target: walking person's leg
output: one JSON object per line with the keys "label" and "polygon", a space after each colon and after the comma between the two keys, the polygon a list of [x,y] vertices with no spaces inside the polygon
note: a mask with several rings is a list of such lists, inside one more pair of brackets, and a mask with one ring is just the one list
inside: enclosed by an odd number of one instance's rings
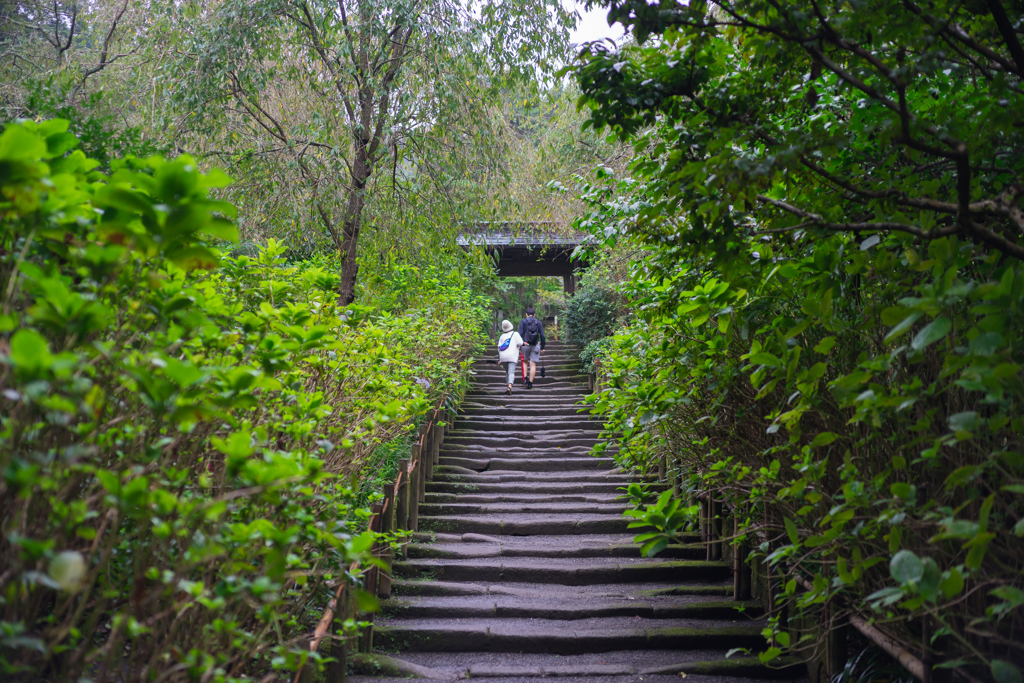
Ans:
{"label": "walking person's leg", "polygon": [[529,361],[529,371],[527,388],[532,388],[536,373],[537,362],[540,354],[539,344],[534,344],[536,345],[522,348],[530,350],[525,356]]}
{"label": "walking person's leg", "polygon": [[503,362],[502,365],[504,366],[506,374],[507,392],[505,393],[511,393],[511,389],[514,381],[514,375],[516,366],[516,362]]}

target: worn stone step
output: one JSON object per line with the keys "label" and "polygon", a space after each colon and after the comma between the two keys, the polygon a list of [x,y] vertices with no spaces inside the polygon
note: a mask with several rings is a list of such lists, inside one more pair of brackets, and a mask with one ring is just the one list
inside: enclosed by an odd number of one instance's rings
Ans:
{"label": "worn stone step", "polygon": [[629,506],[623,503],[585,504],[570,502],[523,503],[498,503],[484,504],[464,503],[460,502],[439,504],[421,503],[419,509],[419,514],[426,516],[442,516],[510,513],[549,513],[554,514],[570,512],[578,512],[608,514],[622,514]]}
{"label": "worn stone step", "polygon": [[677,561],[638,561],[625,562],[612,557],[599,564],[597,559],[585,564],[554,560],[541,561],[528,558],[515,558],[467,560],[413,559],[394,563],[393,574],[406,578],[429,578],[442,581],[537,583],[557,584],[567,586],[692,580],[697,581],[724,580],[730,573],[730,566],[725,562],[681,560]]}
{"label": "worn stone step", "polygon": [[567,629],[563,625],[541,626],[530,620],[518,623],[508,619],[498,624],[482,620],[468,623],[433,623],[377,627],[374,642],[385,649],[444,652],[510,652],[558,654],[563,655],[629,649],[717,649],[764,646],[759,626],[736,625],[675,627],[654,626],[627,628],[622,627]]}
{"label": "worn stone step", "polygon": [[513,416],[517,419],[527,421],[534,417],[579,417],[585,406],[576,401],[551,402],[547,401],[530,401],[522,402],[513,409],[507,407],[501,397],[487,397],[480,400],[463,402],[460,407],[460,417],[507,417]]}
{"label": "worn stone step", "polygon": [[[752,679],[771,680],[786,680],[801,679],[806,676],[806,665],[795,658],[787,658],[783,661],[775,660],[770,666],[762,664],[757,657],[725,658],[726,652],[715,653],[704,649],[701,653],[685,652],[664,652],[669,657],[675,656],[678,661],[648,665],[636,663],[634,653],[614,653],[622,655],[633,655],[630,660],[616,663],[586,661],[587,655],[564,656],[539,664],[524,664],[522,655],[515,654],[509,662],[495,662],[496,654],[489,654],[486,662],[471,665],[463,672],[459,672],[460,677],[471,679],[490,679],[517,680],[527,678],[558,678],[590,681],[608,677],[648,680],[666,680],[662,677],[671,676],[673,680],[679,680],[679,676],[697,676],[699,681],[709,676],[712,680]],[[708,655],[709,659],[694,659],[695,655]],[[652,659],[653,652],[644,657],[644,663]],[[601,659],[616,659],[602,652]]]}
{"label": "worn stone step", "polygon": [[453,582],[424,579],[404,579],[396,577],[393,581],[393,588],[398,599],[412,596],[433,597],[460,596],[511,596],[530,599],[558,600],[572,597],[579,600],[602,599],[644,599],[678,595],[702,598],[719,598],[733,595],[733,583],[690,583],[681,585],[666,583],[594,585],[567,587],[554,584],[530,584]]}
{"label": "worn stone step", "polygon": [[[406,548],[409,559],[473,559],[503,557],[562,558],[640,558],[639,545],[631,542],[621,543],[609,543],[598,545],[577,545],[549,543],[533,543],[526,545],[503,543],[410,543]],[[661,559],[678,559],[703,560],[706,556],[706,549],[700,543],[690,545],[670,545],[657,555]]]}
{"label": "worn stone step", "polygon": [[546,399],[562,399],[567,402],[572,401],[578,401],[589,393],[585,386],[565,384],[547,386],[542,389],[527,389],[520,387],[513,387],[512,395],[506,395],[506,385],[497,383],[493,385],[481,386],[472,386],[466,394],[466,399],[472,401],[478,401],[490,399],[498,400],[509,406],[524,405],[532,402],[533,397],[538,397],[542,396]]}
{"label": "worn stone step", "polygon": [[760,602],[755,601],[739,602],[730,600],[670,601],[615,600],[603,599],[582,600],[569,594],[559,598],[546,597],[530,599],[507,596],[427,597],[399,598],[387,601],[384,605],[384,613],[392,617],[403,619],[444,619],[519,618],[557,620],[575,620],[614,617],[637,617],[649,619],[736,619],[741,611],[745,618],[759,618],[763,612]]}
{"label": "worn stone step", "polygon": [[[522,455],[528,457],[536,457],[537,453],[550,452],[557,454],[560,450],[563,455],[567,452],[585,455],[590,453],[599,440],[594,439],[594,443],[571,444],[545,443],[511,443],[504,445],[456,444],[446,441],[440,450],[442,454],[459,455],[473,453],[481,454],[488,457],[499,454],[508,457],[516,455]],[[609,452],[618,452],[617,444],[611,444],[603,449]]]}
{"label": "worn stone step", "polygon": [[428,483],[428,492],[426,498],[426,503],[491,503],[514,502],[555,502],[559,501],[574,502],[582,504],[595,503],[611,503],[618,502],[623,493],[619,492],[584,494],[538,494],[534,492],[530,493],[464,493],[460,494],[446,493],[436,493],[431,491]]}
{"label": "worn stone step", "polygon": [[479,432],[475,434],[451,434],[445,440],[444,449],[449,450],[470,447],[499,448],[503,449],[514,448],[524,448],[531,449],[542,448],[591,447],[602,441],[596,433],[571,430],[560,432],[547,431],[542,433],[513,435],[506,432]]}
{"label": "worn stone step", "polygon": [[550,473],[513,472],[495,473],[478,473],[474,470],[457,466],[437,465],[435,468],[433,481],[457,481],[485,483],[523,481],[532,481],[546,483],[565,481],[593,481],[625,484],[636,480],[625,474],[606,472]]}
{"label": "worn stone step", "polygon": [[493,515],[420,517],[419,522],[421,530],[449,533],[475,533],[491,535],[552,535],[625,533],[631,520],[618,515],[533,515],[519,514],[502,517]]}
{"label": "worn stone step", "polygon": [[585,470],[609,470],[615,467],[615,461],[610,458],[568,458],[552,456],[540,458],[497,458],[483,459],[455,457],[439,457],[440,464],[458,466],[479,471],[490,470],[503,470],[545,472]]}
{"label": "worn stone step", "polygon": [[451,494],[484,494],[493,493],[508,494],[535,493],[539,495],[571,494],[615,493],[620,494],[624,492],[625,486],[620,483],[601,483],[590,481],[585,481],[580,483],[566,482],[558,482],[547,484],[536,482],[461,483],[435,482],[428,482],[426,486],[428,493]]}
{"label": "worn stone step", "polygon": [[460,417],[456,420],[450,434],[452,436],[464,433],[495,432],[515,431],[521,434],[530,434],[558,430],[574,430],[590,432],[596,432],[604,429],[602,422],[596,419],[588,418],[580,418],[574,419],[571,415],[560,418],[550,418],[534,416],[527,418],[517,415],[507,415]]}

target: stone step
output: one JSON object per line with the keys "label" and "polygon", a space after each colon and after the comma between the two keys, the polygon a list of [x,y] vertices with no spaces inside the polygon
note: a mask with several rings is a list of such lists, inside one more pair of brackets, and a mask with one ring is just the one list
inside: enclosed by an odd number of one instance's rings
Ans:
{"label": "stone step", "polygon": [[667,627],[658,625],[639,625],[629,628],[620,623],[604,628],[566,628],[562,625],[543,626],[532,620],[504,620],[497,625],[487,619],[458,623],[446,623],[439,620],[420,624],[377,627],[374,638],[380,648],[412,651],[453,652],[498,652],[543,653],[565,655],[628,649],[632,650],[758,648],[764,644],[760,626],[723,624],[712,627],[702,626]]}
{"label": "stone step", "polygon": [[646,619],[685,619],[730,620],[738,618],[740,608],[745,618],[758,618],[764,613],[761,604],[755,601],[739,602],[728,600],[618,600],[600,599],[582,600],[567,592],[564,596],[527,599],[509,596],[421,597],[388,600],[384,604],[384,614],[402,619],[445,619],[516,618],[558,620],[598,619],[612,617],[638,617]]}
{"label": "stone step", "polygon": [[536,400],[554,400],[561,399],[567,402],[575,402],[580,400],[589,393],[585,385],[581,385],[566,383],[559,383],[533,389],[527,389],[521,386],[514,386],[511,395],[506,394],[506,385],[500,382],[485,385],[472,385],[464,398],[470,401],[477,401],[491,399],[499,400],[503,404],[510,406],[526,403]]}
{"label": "stone step", "polygon": [[472,446],[480,446],[490,448],[508,448],[512,447],[533,448],[563,448],[573,446],[586,446],[591,447],[602,441],[597,433],[592,432],[588,433],[575,430],[566,430],[562,432],[540,432],[535,434],[510,432],[480,432],[474,435],[462,434],[452,434],[444,440],[444,449]]}
{"label": "stone step", "polygon": [[427,516],[448,516],[511,513],[554,514],[570,512],[581,512],[599,514],[622,514],[629,506],[624,503],[594,504],[584,504],[572,502],[522,503],[500,503],[482,504],[464,503],[460,502],[436,504],[428,503],[420,503],[419,514]]}
{"label": "stone step", "polygon": [[[610,472],[570,472],[548,473],[516,472],[489,472],[479,473],[473,470],[456,466],[436,465],[433,482],[442,482],[492,483],[501,482],[527,482],[550,483],[567,481],[572,482],[592,481],[625,485],[637,480],[626,474]],[[651,480],[647,483],[656,483]]]}
{"label": "stone step", "polygon": [[[765,680],[783,680],[806,679],[807,666],[796,658],[777,659],[769,665],[762,664],[757,657],[726,657],[726,651],[717,652],[705,649],[698,653],[682,651],[646,651],[639,663],[635,652],[610,652],[560,656],[554,659],[544,657],[541,663],[524,662],[524,655],[517,653],[490,653],[483,657],[484,661],[469,664],[468,669],[456,671],[454,676],[430,670],[431,675],[449,678],[519,680],[535,678],[555,678],[574,681],[591,681],[606,678],[617,681],[653,681],[680,680],[680,676],[696,676],[697,680],[723,681],[760,679]],[[375,662],[368,670],[375,672],[382,667]]]}
{"label": "stone step", "polygon": [[616,483],[600,483],[589,481],[579,483],[567,482],[558,482],[547,484],[536,482],[463,483],[427,482],[428,497],[431,493],[446,494],[533,494],[542,495],[612,493],[621,495],[625,489],[624,484]]}
{"label": "stone step", "polygon": [[560,431],[570,430],[575,431],[595,432],[605,429],[601,421],[582,417],[575,419],[571,416],[558,419],[543,418],[536,416],[525,417],[517,415],[486,415],[465,417],[461,416],[456,420],[450,433],[453,436],[463,433],[498,432],[515,431],[521,434],[534,434],[539,432]]}
{"label": "stone step", "polygon": [[[441,457],[453,457],[489,459],[496,456],[512,459],[523,458],[562,457],[591,457],[595,445],[576,445],[536,447],[527,447],[520,444],[500,448],[475,445],[450,445],[446,442],[440,451]],[[604,451],[610,455],[619,451],[615,447],[609,447]]]}
{"label": "stone step", "polygon": [[[575,502],[580,504],[595,503],[612,503],[618,501],[623,494],[619,491],[604,493],[580,494],[550,494],[524,493],[484,493],[480,494],[466,493],[461,494],[445,493],[435,493],[429,489],[429,483],[426,503],[492,503],[515,502]],[[625,484],[618,484],[624,488]]]}
{"label": "stone step", "polygon": [[693,560],[644,561],[640,560],[626,561],[616,558],[594,558],[584,565],[572,560],[517,558],[458,560],[428,558],[394,562],[393,573],[403,578],[427,578],[443,581],[535,583],[569,586],[604,584],[643,583],[686,580],[699,581],[722,581],[730,575],[730,567],[726,562]]}
{"label": "stone step", "polygon": [[489,398],[481,401],[465,402],[461,405],[459,419],[467,417],[473,418],[482,417],[488,418],[497,417],[521,419],[527,420],[533,417],[579,417],[586,405],[573,402],[554,403],[547,401],[528,401],[516,406],[512,409],[507,406],[504,400]]}
{"label": "stone step", "polygon": [[420,530],[448,533],[473,533],[491,535],[508,535],[519,536],[542,535],[592,534],[626,533],[631,520],[619,515],[548,514],[548,515],[510,514],[503,517],[498,515],[449,516],[419,517],[419,526]]}
{"label": "stone step", "polygon": [[[560,381],[579,383],[585,385],[589,385],[589,375],[582,373],[578,367],[568,366],[550,367],[545,363],[545,373],[541,376],[539,368],[535,374],[534,384],[539,386],[543,383],[549,383]],[[473,383],[485,383],[507,377],[504,367],[496,364],[482,367],[475,369],[471,375]],[[515,370],[515,376],[522,380],[522,366],[518,365]]]}
{"label": "stone step", "polygon": [[[411,543],[406,546],[409,559],[475,559],[501,557],[562,558],[639,558],[639,544],[628,542],[576,545],[538,542],[526,545],[515,543],[489,543],[485,542],[467,543],[445,543],[439,539],[437,543]],[[706,556],[706,548],[697,543],[688,545],[670,545],[657,556],[661,559],[676,559],[703,560]]]}
{"label": "stone step", "polygon": [[583,470],[610,470],[615,467],[614,459],[608,458],[584,457],[580,458],[551,456],[538,458],[521,457],[517,458],[493,458],[489,459],[441,456],[439,460],[440,464],[462,467],[479,471],[502,471],[559,472]]}
{"label": "stone step", "polygon": [[565,587],[554,584],[517,584],[454,582],[418,579],[414,580],[395,578],[392,585],[398,599],[412,596],[431,597],[462,596],[513,596],[521,598],[555,600],[571,597],[582,600],[614,598],[625,600],[632,599],[641,600],[671,595],[707,598],[720,598],[733,595],[733,583],[691,583],[680,586],[671,584],[624,584]]}

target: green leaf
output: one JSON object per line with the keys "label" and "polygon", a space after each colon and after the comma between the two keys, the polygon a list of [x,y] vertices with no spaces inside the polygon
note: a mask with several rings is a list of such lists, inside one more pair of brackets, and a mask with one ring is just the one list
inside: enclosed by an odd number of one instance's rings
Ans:
{"label": "green leaf", "polygon": [[798,530],[794,522],[786,516],[784,522],[788,537],[792,545],[799,545],[799,535]]}
{"label": "green leaf", "polygon": [[892,576],[901,586],[913,582],[919,582],[923,576],[924,572],[924,566],[920,558],[913,552],[909,550],[901,550],[892,559],[890,563],[890,572]]}
{"label": "green leaf", "polygon": [[1022,676],[1020,670],[1013,664],[1004,660],[996,659],[991,661],[990,668],[995,683],[1022,683]]}
{"label": "green leaf", "polygon": [[812,447],[824,446],[833,443],[838,438],[837,434],[830,432],[822,432],[817,434],[811,444]]}
{"label": "green leaf", "polygon": [[889,341],[899,336],[910,329],[913,325],[923,314],[920,312],[914,312],[905,318],[888,332],[884,338],[884,341]]}
{"label": "green leaf", "polygon": [[752,364],[765,365],[771,367],[779,367],[783,364],[777,357],[770,353],[764,352],[760,352],[749,355],[749,360]]}
{"label": "green leaf", "polygon": [[837,342],[837,338],[832,335],[821,340],[813,349],[816,352],[824,354],[828,354]]}
{"label": "green leaf", "polygon": [[972,354],[984,357],[992,357],[1004,343],[1003,336],[995,332],[984,332],[971,340],[969,347]]}
{"label": "green leaf", "polygon": [[380,611],[380,602],[370,593],[363,590],[355,589],[353,591],[359,610],[365,613],[374,613]]}
{"label": "green leaf", "polygon": [[21,161],[41,158],[47,154],[47,146],[39,136],[16,123],[9,123],[0,137],[0,160]]}
{"label": "green leaf", "polygon": [[947,572],[945,572],[940,584],[940,589],[943,595],[947,599],[951,599],[960,593],[964,587],[964,579],[962,574],[957,567],[953,567]]}
{"label": "green leaf", "polygon": [[14,334],[10,342],[10,356],[16,368],[24,375],[39,376],[49,369],[53,362],[53,358],[50,352],[47,340],[41,335],[33,330],[27,329],[21,329]]}
{"label": "green leaf", "polygon": [[911,343],[911,348],[916,351],[920,351],[946,336],[952,328],[952,321],[945,316],[941,316],[927,325],[915,335]]}
{"label": "green leaf", "polygon": [[919,583],[919,589],[922,596],[930,602],[936,602],[940,592],[941,573],[935,561],[931,558],[925,558],[923,562],[924,571],[921,579]]}
{"label": "green leaf", "polygon": [[964,431],[976,431],[980,425],[979,413],[972,411],[967,411],[954,414],[948,417],[948,424],[950,429],[955,432]]}

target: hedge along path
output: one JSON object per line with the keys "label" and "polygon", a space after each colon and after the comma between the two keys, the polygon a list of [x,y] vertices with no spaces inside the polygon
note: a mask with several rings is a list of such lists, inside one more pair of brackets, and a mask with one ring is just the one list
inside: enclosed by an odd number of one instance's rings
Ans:
{"label": "hedge along path", "polygon": [[678,681],[682,672],[738,677],[794,677],[799,670],[767,670],[754,658],[724,658],[730,648],[764,649],[760,603],[734,601],[730,564],[708,559],[709,552],[695,533],[691,544],[670,546],[655,559],[641,558],[618,497],[631,478],[615,470],[613,460],[589,455],[602,425],[580,410],[579,402],[589,390],[587,377],[562,343],[551,342],[545,355],[548,376],[527,391],[517,382],[513,397],[504,396],[503,369],[479,359],[473,366],[476,374],[453,429],[445,439],[418,510],[418,530],[393,564],[393,577],[372,637],[375,650],[400,659],[363,654],[350,658],[363,681],[410,675],[442,679],[473,677],[513,680],[543,676],[612,680]]}

